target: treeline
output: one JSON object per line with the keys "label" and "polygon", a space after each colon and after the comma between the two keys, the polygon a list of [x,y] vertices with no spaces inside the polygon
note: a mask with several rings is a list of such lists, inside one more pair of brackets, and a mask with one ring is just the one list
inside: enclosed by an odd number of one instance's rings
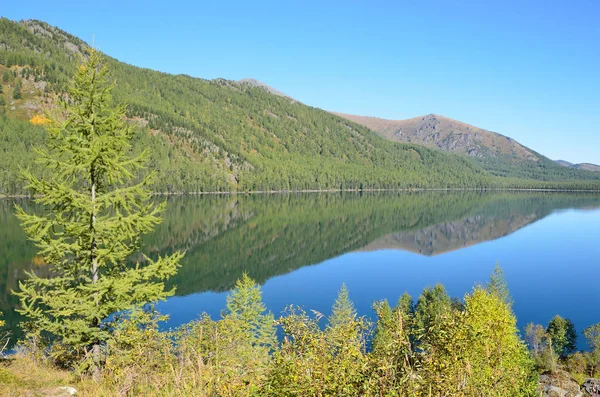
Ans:
{"label": "treeline", "polygon": [[600,373],[600,322],[585,328],[583,332],[590,350],[586,351],[577,351],[577,344],[578,334],[574,324],[568,319],[557,315],[550,320],[546,327],[540,324],[529,323],[525,330],[525,337],[538,370],[545,372],[556,372],[560,367],[568,370],[580,384],[587,378],[593,378]]}
{"label": "treeline", "polygon": [[[393,307],[386,301],[374,302],[375,323],[357,314],[346,288],[342,286],[330,313],[310,312],[292,305],[278,318],[267,311],[261,297],[260,286],[244,275],[230,293],[220,319],[215,320],[203,313],[198,319],[171,331],[159,331],[159,323],[166,318],[153,311],[135,311],[118,322],[103,352],[103,376],[98,383],[71,373],[71,380],[82,395],[96,395],[263,396],[516,396],[539,396],[538,374],[561,367],[570,371],[581,382],[600,373],[600,322],[584,330],[590,349],[585,352],[575,352],[576,335],[572,323],[556,315],[546,328],[531,324],[527,327],[526,341],[521,340],[511,302],[501,271],[498,266],[485,286],[478,285],[462,299],[451,298],[442,285],[425,288],[416,301],[404,293]],[[68,368],[76,363],[63,356],[63,361],[36,361],[31,354],[37,351],[30,341],[22,341],[14,367],[20,370],[24,367],[34,372],[53,371],[65,364]],[[7,382],[0,384],[0,392],[14,392],[24,385],[7,369],[1,369]],[[59,373],[56,378],[65,378],[65,372]]]}
{"label": "treeline", "polygon": [[[404,294],[393,308],[385,301],[373,304],[377,315],[376,325],[358,316],[344,286],[341,290],[329,316],[316,312],[308,313],[301,308],[291,306],[283,316],[275,320],[260,301],[260,289],[245,276],[237,284],[227,301],[227,309],[221,320],[215,321],[206,316],[170,334],[153,332],[153,326],[137,332],[126,325],[125,329],[135,341],[132,345],[144,344],[133,356],[128,355],[127,344],[120,344],[110,351],[118,361],[107,369],[112,387],[118,387],[126,379],[133,379],[130,390],[134,393],[172,393],[206,395],[331,396],[475,395],[532,396],[537,394],[537,373],[525,345],[519,338],[514,315],[502,296],[503,286],[494,279],[486,288],[478,286],[462,300],[451,299],[441,285],[425,289],[414,305],[410,296]],[[175,367],[179,376],[175,379],[154,369]],[[280,344],[275,336],[279,330],[284,335]]]}
{"label": "treeline", "polygon": [[103,377],[99,384],[81,383],[81,391],[88,395],[217,395],[226,396],[249,395],[282,396],[391,396],[472,395],[537,396],[538,379],[534,363],[519,335],[502,278],[496,272],[486,287],[477,286],[463,300],[451,299],[441,285],[425,289],[415,302],[405,293],[393,307],[384,301],[373,304],[378,317],[375,324],[357,315],[346,288],[342,287],[329,316],[316,312],[309,313],[293,305],[278,319],[266,311],[258,285],[245,275],[227,298],[227,306],[220,320],[214,320],[206,315],[174,331],[158,332],[158,323],[161,317],[152,312],[137,312],[118,325],[106,347]]}
{"label": "treeline", "polygon": [[[178,150],[163,137],[149,134],[147,130],[139,129],[132,143],[134,152],[138,153],[147,148],[152,154],[148,163],[149,168],[157,171],[157,177],[153,185],[153,189],[158,192],[226,191],[233,190],[232,183],[228,181],[226,175],[215,170],[197,163]],[[35,162],[34,147],[43,147],[46,142],[47,135],[41,126],[0,114],[0,195],[24,195],[32,193],[25,189],[25,185],[21,177],[21,169],[30,169],[34,174],[42,176],[46,170]]]}
{"label": "treeline", "polygon": [[[107,57],[112,77],[117,83],[113,93],[117,101],[128,104],[128,118],[140,127],[134,148],[151,148],[150,166],[159,173],[152,189],[159,192],[253,191],[327,189],[357,189],[482,188],[600,189],[600,175],[543,164],[547,171],[530,173],[527,167],[540,167],[526,163],[501,171],[502,163],[490,167],[461,156],[445,153],[415,145],[394,143],[383,139],[366,128],[328,113],[270,93],[261,88],[221,79],[210,81],[183,75],[172,75],[135,67]],[[25,123],[45,107],[55,108],[57,97],[67,98],[64,92],[78,59],[88,51],[81,40],[39,21],[15,22],[0,18],[0,73],[8,73],[1,97],[5,103],[0,108],[8,117],[0,119],[0,152],[14,152],[14,161],[0,160],[0,194],[25,194],[18,176],[18,166],[31,167],[29,149],[35,145],[43,145],[36,127]],[[22,97],[17,100],[12,97],[16,83],[21,84]],[[23,119],[19,126],[14,118]]]}
{"label": "treeline", "polygon": [[600,173],[592,171],[584,170],[562,166],[542,155],[536,153],[540,161],[529,161],[509,156],[488,156],[473,159],[492,175],[507,178],[518,178],[526,180],[551,181],[565,181],[570,180],[575,181],[592,180],[600,180]]}

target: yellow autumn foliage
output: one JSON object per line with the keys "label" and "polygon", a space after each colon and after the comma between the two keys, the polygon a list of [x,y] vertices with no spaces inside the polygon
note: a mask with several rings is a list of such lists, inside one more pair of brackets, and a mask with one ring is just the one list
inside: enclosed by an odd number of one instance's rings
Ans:
{"label": "yellow autumn foliage", "polygon": [[44,257],[40,256],[34,256],[32,259],[32,264],[37,267],[47,265],[47,264],[45,261]]}
{"label": "yellow autumn foliage", "polygon": [[30,119],[30,123],[34,125],[43,125],[47,124],[51,122],[52,121],[43,115],[35,115]]}

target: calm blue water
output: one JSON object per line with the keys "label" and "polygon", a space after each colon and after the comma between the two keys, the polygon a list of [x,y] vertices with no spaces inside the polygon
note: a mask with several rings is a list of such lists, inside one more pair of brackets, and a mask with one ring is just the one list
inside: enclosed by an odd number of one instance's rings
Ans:
{"label": "calm blue water", "polygon": [[[423,193],[419,194],[353,195],[295,195],[182,198],[170,199],[163,224],[143,241],[146,252],[164,254],[181,249],[187,252],[179,272],[172,282],[178,294],[157,305],[160,311],[171,316],[165,328],[174,327],[198,318],[203,311],[217,319],[224,308],[228,291],[245,271],[261,284],[266,305],[276,316],[292,303],[327,315],[340,287],[345,282],[360,315],[373,317],[373,301],[385,299],[393,303],[406,291],[416,300],[424,287],[441,282],[453,297],[462,297],[478,283],[486,283],[496,263],[502,265],[514,303],[514,310],[522,329],[529,321],[545,325],[556,314],[572,319],[580,335],[585,327],[600,321],[600,194],[540,194]],[[18,323],[21,319],[14,309],[18,302],[10,293],[26,270],[47,271],[36,259],[35,248],[26,241],[12,212],[12,203],[0,200],[0,308],[15,335],[19,335]],[[579,345],[585,347],[582,336]]]}
{"label": "calm blue water", "polygon": [[[451,296],[460,297],[471,291],[475,283],[486,283],[496,262],[502,266],[514,302],[514,308],[521,330],[530,322],[545,324],[557,313],[572,320],[580,334],[579,347],[585,347],[581,333],[584,328],[600,321],[600,210],[560,210],[507,236],[461,249],[433,256],[426,256],[397,249],[384,249],[371,252],[351,252],[269,279],[262,287],[264,302],[273,313],[280,314],[288,304],[299,305],[305,309],[328,313],[341,285],[345,283],[360,315],[374,316],[372,302],[385,299],[394,303],[405,291],[417,298],[424,287],[442,283]],[[197,318],[199,312],[206,312],[216,319],[224,307],[227,293],[204,292],[171,298],[158,306],[159,310],[170,315],[169,326],[176,326]]]}

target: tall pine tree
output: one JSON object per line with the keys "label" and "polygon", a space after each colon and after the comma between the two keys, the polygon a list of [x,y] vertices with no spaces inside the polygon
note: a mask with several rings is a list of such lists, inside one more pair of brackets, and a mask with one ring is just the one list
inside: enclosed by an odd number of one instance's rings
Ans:
{"label": "tall pine tree", "polygon": [[557,315],[550,320],[546,331],[552,343],[554,350],[561,358],[565,358],[576,350],[577,346],[577,333],[574,325],[570,320]]}
{"label": "tall pine tree", "polygon": [[502,269],[499,264],[496,264],[488,282],[486,286],[487,290],[491,293],[497,296],[506,303],[511,306],[513,304],[505,277]]}
{"label": "tall pine tree", "polygon": [[148,233],[159,223],[164,204],[156,205],[151,198],[149,186],[155,173],[141,175],[148,156],[147,151],[136,156],[131,153],[131,141],[135,128],[125,120],[125,107],[113,105],[107,67],[102,64],[100,55],[91,49],[89,59],[78,68],[60,112],[50,116],[46,126],[49,147],[37,149],[38,159],[48,172],[46,177],[40,179],[25,170],[24,176],[37,201],[45,209],[41,215],[29,214],[17,205],[17,214],[29,238],[36,243],[40,253],[51,267],[51,278],[41,278],[32,272],[20,285],[21,313],[29,319],[28,332],[34,336],[41,336],[49,341],[56,360],[68,365],[83,359],[92,366],[95,379],[99,376],[102,362],[102,349],[109,339],[120,314],[170,296],[174,293],[165,289],[164,281],[176,273],[182,252],[132,265],[128,259],[139,246],[141,234]]}

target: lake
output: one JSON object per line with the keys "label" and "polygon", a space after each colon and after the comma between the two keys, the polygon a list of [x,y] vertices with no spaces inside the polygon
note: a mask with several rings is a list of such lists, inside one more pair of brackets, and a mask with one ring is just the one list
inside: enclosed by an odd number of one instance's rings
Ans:
{"label": "lake", "polygon": [[[545,324],[556,314],[572,319],[579,333],[587,326],[600,321],[600,195],[581,193],[516,193],[424,192],[420,193],[331,193],[170,197],[163,222],[153,234],[143,237],[143,251],[151,256],[181,250],[187,251],[179,272],[169,284],[177,287],[176,296],[158,305],[158,309],[171,317],[165,327],[174,327],[197,318],[204,311],[216,319],[224,307],[227,293],[244,272],[262,284],[263,298],[268,308],[278,316],[290,303],[328,314],[339,289],[344,282],[360,314],[373,316],[372,303],[385,298],[392,304],[406,291],[416,299],[424,287],[443,283],[451,296],[462,297],[477,283],[485,283],[497,262],[502,266],[514,301],[514,310],[522,328],[529,322]],[[21,317],[14,311],[17,301],[9,292],[16,288],[26,269],[47,275],[48,269],[31,243],[27,242],[12,209],[14,200],[0,199],[0,308],[15,337],[20,335],[17,325]],[[21,199],[20,204],[33,211],[35,206]]]}

